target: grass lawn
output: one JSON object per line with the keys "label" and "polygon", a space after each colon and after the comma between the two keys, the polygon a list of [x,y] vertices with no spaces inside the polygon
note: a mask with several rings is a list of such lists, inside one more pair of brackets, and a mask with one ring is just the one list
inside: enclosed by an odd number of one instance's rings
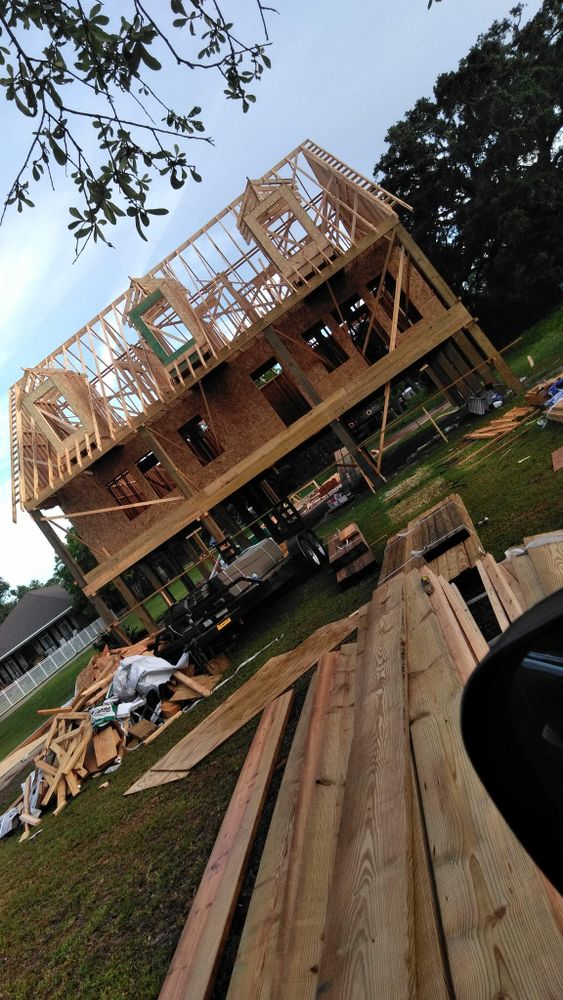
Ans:
{"label": "grass lawn", "polygon": [[4,758],[21,742],[40,725],[43,720],[37,714],[37,708],[60,706],[71,697],[74,691],[75,678],[92,656],[92,648],[83,651],[73,660],[48,680],[18,707],[14,708],[9,715],[0,720],[0,759]]}
{"label": "grass lawn", "polygon": [[[211,698],[180,719],[152,745],[129,754],[120,770],[109,776],[108,788],[95,779],[86,782],[82,793],[57,817],[46,816],[37,839],[20,845],[14,837],[0,844],[2,866],[0,1000],[70,1000],[150,1000],[156,998],[258,721],[254,720],[196,767],[185,780],[125,798],[122,792],[272,655],[295,646],[321,623],[346,614],[369,599],[378,574],[341,593],[328,570],[279,594],[250,621],[231,656],[235,666],[273,640],[278,640]],[[481,444],[466,445],[461,430],[393,478],[375,495],[368,492],[321,527],[325,534],[355,519],[381,559],[386,537],[451,491],[461,494],[475,522],[487,516],[488,520],[479,530],[484,546],[498,558],[525,535],[563,527],[563,472],[553,474],[550,451],[563,444],[563,426],[554,424],[541,429],[536,421],[498,453],[494,445],[473,463],[460,460],[476,453]],[[523,375],[529,352],[548,369],[556,366],[561,312],[536,329],[519,345],[514,367]],[[302,695],[304,679],[296,687]],[[44,688],[38,695],[45,705]],[[256,872],[256,857],[249,867]]]}

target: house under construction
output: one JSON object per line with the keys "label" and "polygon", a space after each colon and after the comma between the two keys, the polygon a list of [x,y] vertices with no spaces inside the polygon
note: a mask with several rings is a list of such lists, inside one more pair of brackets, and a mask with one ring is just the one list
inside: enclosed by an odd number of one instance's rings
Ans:
{"label": "house under construction", "polygon": [[[377,393],[382,401],[382,437],[387,417],[391,381],[422,368],[458,404],[498,376],[515,389],[519,384],[482,330],[401,225],[396,209],[409,206],[308,140],[261,178],[248,181],[244,193],[143,277],[132,278],[128,290],[40,363],[28,369],[10,391],[13,505],[28,511],[109,625],[117,619],[116,593],[127,613],[133,608],[149,629],[155,625],[143,602],[157,591],[168,605],[174,601],[177,580],[188,586],[214,566],[214,547],[245,528],[248,544],[262,534],[261,518],[277,499],[275,466],[329,427],[353,456],[367,479],[379,483],[380,466],[352,435],[345,414]],[[97,562],[94,568],[84,573],[65,548],[52,508],[60,507]]]}

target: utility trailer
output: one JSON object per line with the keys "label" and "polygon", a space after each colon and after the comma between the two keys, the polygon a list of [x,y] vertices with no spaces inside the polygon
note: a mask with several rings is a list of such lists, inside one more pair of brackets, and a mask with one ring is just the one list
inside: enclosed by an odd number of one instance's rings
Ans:
{"label": "utility trailer", "polygon": [[272,535],[241,551],[228,540],[218,543],[218,570],[194,591],[168,609],[161,621],[162,630],[157,637],[155,653],[175,664],[183,651],[189,651],[192,663],[204,670],[206,661],[227,647],[237,629],[252,611],[297,575],[319,571],[327,560],[327,553],[321,540],[303,521],[293,504],[287,499],[277,503],[269,513],[260,518]]}

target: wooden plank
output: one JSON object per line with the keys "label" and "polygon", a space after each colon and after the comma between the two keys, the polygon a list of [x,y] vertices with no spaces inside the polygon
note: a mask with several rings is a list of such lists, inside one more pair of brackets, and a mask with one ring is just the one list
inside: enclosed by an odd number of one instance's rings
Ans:
{"label": "wooden plank", "polygon": [[445,582],[440,581],[446,597],[455,614],[468,643],[473,652],[477,662],[484,658],[487,654],[489,650],[489,645],[478,627],[457,586],[452,583],[446,586]]}
{"label": "wooden plank", "polygon": [[290,851],[296,804],[317,677],[316,672],[311,680],[292,743],[272,818],[247,914],[228,991],[227,1000],[241,1000],[244,996],[256,1000],[270,1000],[275,969],[276,945]]}
{"label": "wooden plank", "polygon": [[414,933],[416,988],[416,1000],[451,1000],[451,993],[449,989],[449,970],[442,939],[442,930],[438,903],[427,849],[424,818],[418,792],[414,763],[411,756],[411,819],[413,875]]}
{"label": "wooden plank", "polygon": [[170,700],[173,702],[180,702],[188,700],[195,700],[201,697],[193,688],[188,688],[184,683],[179,683]]}
{"label": "wooden plank", "polygon": [[201,696],[206,698],[210,697],[212,690],[211,685],[200,683],[200,678],[186,676],[183,672],[178,671],[173,673],[173,677],[182,684],[187,686]]}
{"label": "wooden plank", "polygon": [[523,614],[525,607],[520,590],[518,585],[503,568],[498,565],[491,554],[487,553],[483,558],[483,563],[486,567],[489,576],[502,604],[508,618],[511,623]]}
{"label": "wooden plank", "polygon": [[114,760],[116,756],[116,734],[114,729],[110,725],[94,733],[93,740],[93,747],[97,766],[101,769],[106,766]]}
{"label": "wooden plank", "polygon": [[427,569],[427,575],[432,587],[432,592],[428,595],[431,606],[439,623],[441,630],[462,683],[466,682],[476,666],[477,659],[466,638],[465,634],[461,628],[456,615],[446,597],[439,580],[431,571]]}
{"label": "wooden plank", "polygon": [[214,750],[264,708],[266,704],[285,690],[317,662],[322,653],[337,646],[357,628],[359,610],[347,618],[322,626],[294,650],[271,658],[255,675],[233,694],[127,790],[126,794],[130,794],[184,777],[197,763]]}
{"label": "wooden plank", "polygon": [[491,604],[494,613],[501,631],[506,631],[510,623],[507,615],[497,594],[493,584],[489,576],[486,568],[481,560],[478,560],[476,565],[487,595]]}
{"label": "wooden plank", "polygon": [[553,471],[555,472],[560,471],[563,467],[563,446],[553,451],[551,456],[552,460]]}
{"label": "wooden plank", "polygon": [[468,759],[462,741],[459,722],[462,686],[437,620],[416,573],[410,573],[406,582],[407,652],[411,737],[455,996],[469,1000],[487,1000],[501,996],[535,1000],[557,1000],[563,978],[563,946],[557,925],[533,863],[512,833],[484,789]]}
{"label": "wooden plank", "polygon": [[330,892],[317,994],[328,999],[364,1000],[368,997],[401,1000],[413,996],[414,985],[410,808],[410,774],[403,650],[402,574],[376,589],[369,609],[364,652],[359,647],[356,674],[356,709],[334,876]]}
{"label": "wooden plank", "polygon": [[534,568],[535,572],[546,595],[550,594],[563,587],[563,541],[554,541],[541,544],[541,537],[532,539],[526,538],[526,550]]}
{"label": "wooden plank", "polygon": [[292,692],[287,692],[269,705],[264,712],[241,772],[161,991],[159,1000],[206,1000],[210,995],[222,948],[229,930],[259,820],[276,761],[291,706]]}
{"label": "wooden plank", "polygon": [[296,810],[280,925],[277,953],[277,970],[272,991],[272,1000],[316,1000],[319,964],[321,957],[329,891],[333,874],[353,727],[355,651],[346,646],[340,653],[325,654],[319,664],[316,696],[313,704]]}
{"label": "wooden plank", "polygon": [[524,555],[514,557],[509,560],[511,569],[519,583],[524,599],[527,608],[530,608],[544,598],[546,594],[535,571],[534,565],[529,555],[523,554]]}
{"label": "wooden plank", "polygon": [[336,577],[337,583],[341,586],[348,586],[356,582],[357,578],[367,570],[376,564],[376,560],[372,553],[368,550],[337,571]]}

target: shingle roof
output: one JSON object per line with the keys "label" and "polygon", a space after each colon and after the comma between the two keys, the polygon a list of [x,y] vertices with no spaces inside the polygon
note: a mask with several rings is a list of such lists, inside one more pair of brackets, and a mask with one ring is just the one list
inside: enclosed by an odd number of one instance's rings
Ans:
{"label": "shingle roof", "polygon": [[57,585],[51,585],[43,588],[26,592],[0,626],[0,659],[18,648],[34,635],[46,628],[48,624],[56,620],[72,608],[72,599],[68,592],[62,587]]}

